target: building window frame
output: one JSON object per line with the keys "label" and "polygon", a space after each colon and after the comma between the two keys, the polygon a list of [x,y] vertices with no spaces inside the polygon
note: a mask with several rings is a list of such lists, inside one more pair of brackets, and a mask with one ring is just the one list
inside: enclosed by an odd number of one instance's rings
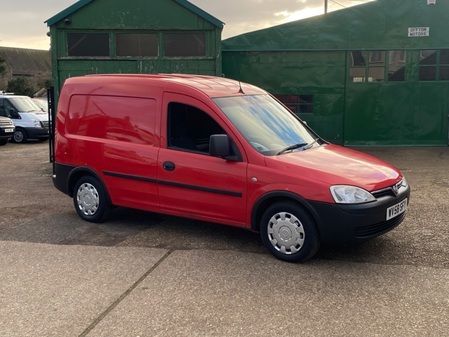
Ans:
{"label": "building window frame", "polygon": [[156,58],[160,56],[160,37],[158,32],[123,31],[114,31],[115,51],[115,56],[118,58]]}
{"label": "building window frame", "polygon": [[[169,59],[211,59],[214,57],[210,53],[211,38],[209,32],[204,30],[155,31],[129,30],[110,30],[112,31],[101,30],[79,31],[69,30],[65,32],[66,47],[65,58],[76,59]],[[152,43],[151,47],[142,46],[131,52],[127,56],[123,46],[120,46],[119,37],[125,37],[129,34],[130,37],[139,38],[140,43],[142,39]],[[99,39],[101,43],[97,43]]]}
{"label": "building window frame", "polygon": [[349,75],[348,73],[349,82],[356,83],[373,83],[396,82],[401,82],[405,81],[406,56],[407,52],[406,50],[353,50],[348,51],[349,69]]}
{"label": "building window frame", "polygon": [[300,93],[298,94],[274,94],[273,96],[277,99],[295,114],[312,114],[314,111],[314,94],[308,93]]}
{"label": "building window frame", "polygon": [[419,52],[419,81],[422,82],[445,81],[449,81],[449,49],[421,49]]}
{"label": "building window frame", "polygon": [[162,57],[167,59],[172,58],[205,58],[208,56],[207,39],[207,33],[204,31],[197,30],[199,31],[174,31],[164,32],[162,40],[163,52]]}
{"label": "building window frame", "polygon": [[100,31],[66,31],[66,56],[72,58],[111,58],[111,41],[110,32],[98,30]]}

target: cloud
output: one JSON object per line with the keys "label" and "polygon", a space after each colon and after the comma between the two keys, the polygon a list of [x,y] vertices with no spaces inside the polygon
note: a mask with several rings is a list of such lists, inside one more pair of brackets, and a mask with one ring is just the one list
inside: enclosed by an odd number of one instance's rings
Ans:
{"label": "cloud", "polygon": [[[225,23],[223,38],[226,38],[248,32],[261,29],[288,22],[322,14],[324,13],[324,0],[228,0],[224,1],[198,0],[189,0],[194,4]],[[328,0],[328,10],[329,12],[376,0]]]}
{"label": "cloud", "polygon": [[2,2],[1,7],[2,17],[0,21],[0,46],[25,48],[36,49],[49,49],[50,40],[46,35],[48,29],[44,21],[76,2],[76,0],[43,0],[39,1],[31,0],[15,0]]}

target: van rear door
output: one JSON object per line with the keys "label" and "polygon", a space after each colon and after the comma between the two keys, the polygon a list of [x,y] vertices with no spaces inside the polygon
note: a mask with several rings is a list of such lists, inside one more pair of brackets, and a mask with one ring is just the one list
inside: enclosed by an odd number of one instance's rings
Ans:
{"label": "van rear door", "polygon": [[[158,160],[158,183],[160,205],[163,210],[170,213],[240,226],[244,226],[246,210],[247,188],[246,184],[247,163],[240,153],[236,153],[236,161],[209,156],[209,138],[211,134],[229,134],[226,129],[226,125],[216,117],[215,113],[205,104],[191,97],[170,93],[164,94],[161,133],[166,135],[165,140],[161,145]],[[236,152],[240,152],[237,146],[233,146]]]}

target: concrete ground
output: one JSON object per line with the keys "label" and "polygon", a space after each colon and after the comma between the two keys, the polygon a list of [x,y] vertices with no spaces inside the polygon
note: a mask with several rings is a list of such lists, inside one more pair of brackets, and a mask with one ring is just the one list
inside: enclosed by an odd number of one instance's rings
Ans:
{"label": "concrete ground", "polygon": [[265,250],[257,234],[234,228],[125,209],[117,209],[112,219],[104,224],[93,224],[82,221],[75,212],[71,199],[55,189],[51,181],[51,165],[48,161],[48,143],[9,144],[0,148],[0,168],[2,172],[0,190],[0,336],[246,336],[447,336],[449,329],[449,172],[449,147],[364,148],[360,150],[387,160],[402,170],[412,188],[410,209],[404,222],[394,230],[362,245],[350,247],[322,247],[315,259],[303,264],[290,264],[276,260]]}

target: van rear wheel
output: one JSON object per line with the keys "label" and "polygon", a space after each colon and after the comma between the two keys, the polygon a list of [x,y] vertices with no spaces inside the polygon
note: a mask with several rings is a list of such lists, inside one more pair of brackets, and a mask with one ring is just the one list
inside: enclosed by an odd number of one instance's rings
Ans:
{"label": "van rear wheel", "polygon": [[309,214],[300,206],[292,202],[280,202],[272,205],[265,211],[261,219],[260,228],[260,232],[262,240],[267,249],[276,257],[282,260],[290,262],[299,262],[304,261],[312,257],[318,250],[320,245],[317,231],[315,223]]}
{"label": "van rear wheel", "polygon": [[109,218],[112,208],[108,198],[106,190],[99,180],[91,176],[84,176],[78,180],[74,188],[73,195],[74,206],[79,216],[84,220],[97,223],[103,222]]}

